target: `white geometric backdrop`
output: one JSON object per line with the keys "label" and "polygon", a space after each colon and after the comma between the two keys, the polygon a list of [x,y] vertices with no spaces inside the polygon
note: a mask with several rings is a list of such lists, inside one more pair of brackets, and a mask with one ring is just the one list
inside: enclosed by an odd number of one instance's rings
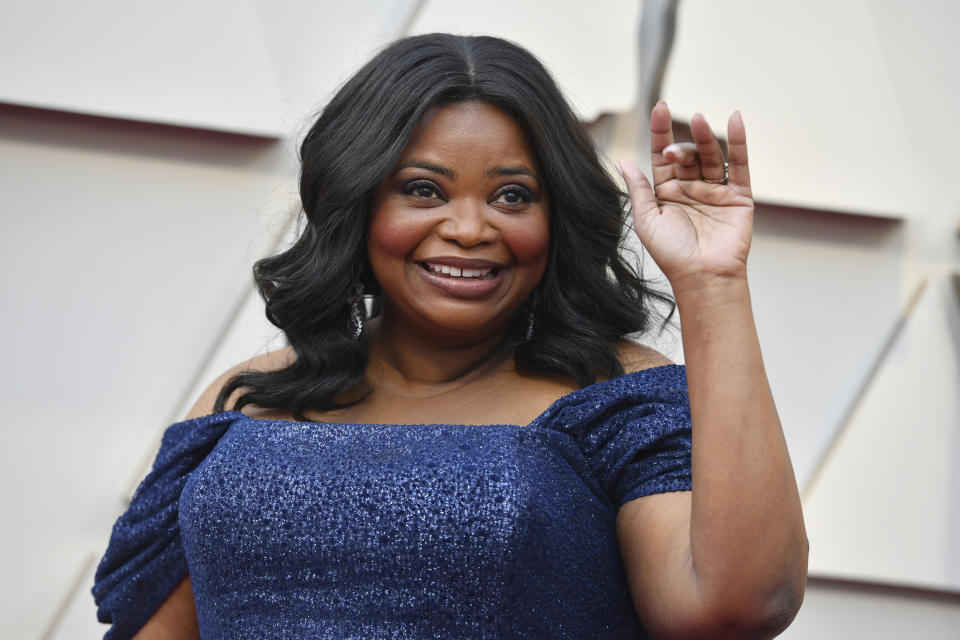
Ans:
{"label": "white geometric backdrop", "polygon": [[[4,202],[0,246],[5,426],[0,430],[3,530],[2,628],[12,637],[100,638],[89,591],[94,562],[105,548],[110,526],[152,457],[160,433],[218,370],[266,348],[275,339],[250,289],[249,266],[285,233],[296,202],[295,144],[308,118],[373,51],[398,35],[444,29],[504,35],[527,45],[545,60],[584,117],[628,112],[637,97],[636,34],[642,2],[542,3],[391,2],[312,3],[289,0],[166,4],[149,11],[109,0],[74,3],[48,1],[0,8],[0,186]],[[946,1],[924,3],[921,11],[898,1],[680,2],[677,35],[662,94],[679,118],[700,109],[718,129],[734,107],[745,113],[759,205],[750,267],[755,309],[771,380],[806,500],[812,574],[854,581],[811,583],[806,604],[787,637],[903,637],[946,638],[959,625],[958,597],[861,586],[880,582],[960,592],[957,538],[960,453],[955,298],[946,283],[949,272],[958,271],[959,145],[960,92],[951,67],[960,50],[952,30],[960,11]],[[608,149],[640,154],[621,133]],[[922,282],[927,285],[915,306],[908,304]]]}

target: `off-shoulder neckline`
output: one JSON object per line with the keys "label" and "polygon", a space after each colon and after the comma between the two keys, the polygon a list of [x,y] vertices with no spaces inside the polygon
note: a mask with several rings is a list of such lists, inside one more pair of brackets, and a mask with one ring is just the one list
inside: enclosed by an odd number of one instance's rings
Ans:
{"label": "off-shoulder neckline", "polygon": [[684,369],[684,364],[667,364],[641,369],[591,384],[566,394],[558,398],[526,425],[492,423],[484,424],[424,423],[368,423],[328,421],[294,420],[282,418],[259,418],[247,415],[238,410],[233,410],[210,414],[194,419],[200,421],[229,418],[239,421],[297,425],[367,426],[396,427],[474,427],[478,428],[489,427],[526,429],[537,427],[559,407],[578,401],[582,397],[596,392],[598,388],[614,384],[632,381],[658,371]]}

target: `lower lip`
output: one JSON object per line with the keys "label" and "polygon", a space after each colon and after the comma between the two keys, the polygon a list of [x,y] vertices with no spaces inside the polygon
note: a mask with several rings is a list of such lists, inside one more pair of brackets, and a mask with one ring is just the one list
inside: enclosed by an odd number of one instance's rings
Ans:
{"label": "lower lip", "polygon": [[470,279],[445,276],[429,271],[419,264],[416,264],[416,268],[426,282],[433,286],[438,288],[451,295],[463,298],[477,298],[485,296],[498,287],[502,282],[506,268],[500,267],[493,279]]}

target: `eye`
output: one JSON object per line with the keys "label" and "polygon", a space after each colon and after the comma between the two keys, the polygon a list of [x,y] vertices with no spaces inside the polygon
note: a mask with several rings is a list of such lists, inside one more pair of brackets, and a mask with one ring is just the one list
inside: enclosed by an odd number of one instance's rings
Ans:
{"label": "eye", "polygon": [[497,192],[494,202],[498,204],[514,207],[521,205],[527,204],[535,200],[534,194],[528,189],[520,185],[508,185]]}
{"label": "eye", "polygon": [[414,180],[402,186],[402,194],[413,196],[414,198],[426,200],[442,199],[443,195],[438,186],[429,180]]}

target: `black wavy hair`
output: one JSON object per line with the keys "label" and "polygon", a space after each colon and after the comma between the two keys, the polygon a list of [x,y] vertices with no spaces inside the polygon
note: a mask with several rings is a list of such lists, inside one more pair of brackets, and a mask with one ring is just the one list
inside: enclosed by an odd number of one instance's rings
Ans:
{"label": "black wavy hair", "polygon": [[378,296],[378,287],[366,262],[366,238],[371,199],[379,184],[388,176],[422,117],[434,106],[474,100],[498,107],[521,123],[541,167],[550,201],[550,241],[547,268],[537,291],[533,338],[524,341],[517,330],[514,357],[521,370],[565,374],[582,386],[623,374],[615,344],[629,334],[647,330],[657,315],[651,301],[666,303],[672,315],[674,304],[670,296],[653,289],[621,254],[629,201],[600,164],[596,148],[543,65],[522,47],[495,37],[430,34],[400,39],[384,49],[347,81],[323,110],[301,144],[300,194],[306,222],[298,239],[288,250],[255,263],[254,278],[266,305],[266,317],[284,332],[296,356],[289,366],[275,371],[240,373],[228,381],[219,392],[214,411],[223,411],[230,395],[239,390],[233,409],[249,405],[286,410],[302,420],[305,412],[327,410],[350,405],[336,400],[363,380],[369,355],[365,335],[356,341],[348,330],[352,288],[359,278],[367,295]]}

